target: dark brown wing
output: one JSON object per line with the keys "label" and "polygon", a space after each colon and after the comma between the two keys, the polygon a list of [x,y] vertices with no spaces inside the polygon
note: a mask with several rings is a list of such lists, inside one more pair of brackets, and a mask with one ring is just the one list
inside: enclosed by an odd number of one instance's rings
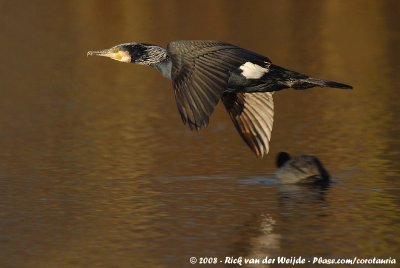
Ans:
{"label": "dark brown wing", "polygon": [[198,129],[206,127],[210,116],[214,110],[216,105],[227,88],[227,82],[231,72],[247,61],[270,61],[265,57],[257,54],[226,43],[215,41],[202,41],[175,41],[170,43],[167,48],[172,62],[172,71],[171,76],[173,84],[176,101],[181,117],[184,123],[189,125],[190,129]]}
{"label": "dark brown wing", "polygon": [[225,93],[222,99],[225,106],[237,130],[243,139],[257,156],[261,158],[269,152],[269,141],[270,141],[273,124],[274,106],[272,94],[271,92],[263,92],[261,93]]}

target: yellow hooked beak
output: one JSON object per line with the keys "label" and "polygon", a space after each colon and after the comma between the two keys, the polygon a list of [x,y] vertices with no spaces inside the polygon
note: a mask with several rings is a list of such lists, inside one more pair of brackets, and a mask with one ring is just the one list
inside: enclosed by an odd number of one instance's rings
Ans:
{"label": "yellow hooked beak", "polygon": [[130,63],[131,61],[131,56],[128,51],[122,50],[119,49],[121,48],[115,47],[112,48],[103,50],[91,51],[87,52],[87,56],[101,56],[110,58],[121,62]]}

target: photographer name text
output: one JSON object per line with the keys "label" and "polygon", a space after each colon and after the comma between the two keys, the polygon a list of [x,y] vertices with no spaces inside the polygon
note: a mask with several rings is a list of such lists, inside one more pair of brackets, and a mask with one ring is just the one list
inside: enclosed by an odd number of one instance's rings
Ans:
{"label": "photographer name text", "polygon": [[396,264],[396,259],[391,257],[387,258],[379,258],[375,257],[367,258],[360,258],[356,257],[350,258],[338,258],[316,257],[304,257],[300,256],[294,257],[286,257],[282,256],[276,257],[271,257],[267,256],[264,258],[246,258],[239,256],[241,257],[225,257],[221,258],[215,257],[190,257],[189,262],[192,264],[219,264],[221,263],[229,265],[236,265],[241,266],[245,265],[270,264],[295,265],[316,264],[327,264],[325,265],[340,264],[354,265],[363,264],[388,264],[386,265]]}

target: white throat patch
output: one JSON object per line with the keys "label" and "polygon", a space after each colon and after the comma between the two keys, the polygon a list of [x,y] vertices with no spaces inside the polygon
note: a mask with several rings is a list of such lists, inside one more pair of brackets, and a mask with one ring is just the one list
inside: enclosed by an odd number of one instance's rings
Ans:
{"label": "white throat patch", "polygon": [[130,54],[126,51],[118,51],[118,52],[111,54],[110,57],[115,60],[127,63],[129,63],[131,62],[131,58]]}
{"label": "white throat patch", "polygon": [[247,79],[258,79],[260,78],[269,71],[268,67],[265,68],[258,65],[250,62],[247,62],[245,63],[238,68],[242,70],[242,72],[241,74]]}

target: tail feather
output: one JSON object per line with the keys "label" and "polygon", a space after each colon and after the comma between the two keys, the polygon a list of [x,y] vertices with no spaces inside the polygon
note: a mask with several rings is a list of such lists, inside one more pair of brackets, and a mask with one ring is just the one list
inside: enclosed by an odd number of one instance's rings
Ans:
{"label": "tail feather", "polygon": [[345,84],[332,81],[319,79],[310,77],[306,75],[293,71],[286,69],[276,65],[271,65],[270,70],[266,77],[274,82],[275,82],[273,89],[276,90],[280,90],[285,88],[304,89],[315,87],[326,87],[346,89],[352,89],[352,86]]}
{"label": "tail feather", "polygon": [[313,86],[324,87],[336,88],[347,89],[352,89],[353,87],[349,85],[333,81],[317,79],[315,78],[309,78],[305,79],[301,79],[299,82],[301,83],[299,84],[305,83]]}

